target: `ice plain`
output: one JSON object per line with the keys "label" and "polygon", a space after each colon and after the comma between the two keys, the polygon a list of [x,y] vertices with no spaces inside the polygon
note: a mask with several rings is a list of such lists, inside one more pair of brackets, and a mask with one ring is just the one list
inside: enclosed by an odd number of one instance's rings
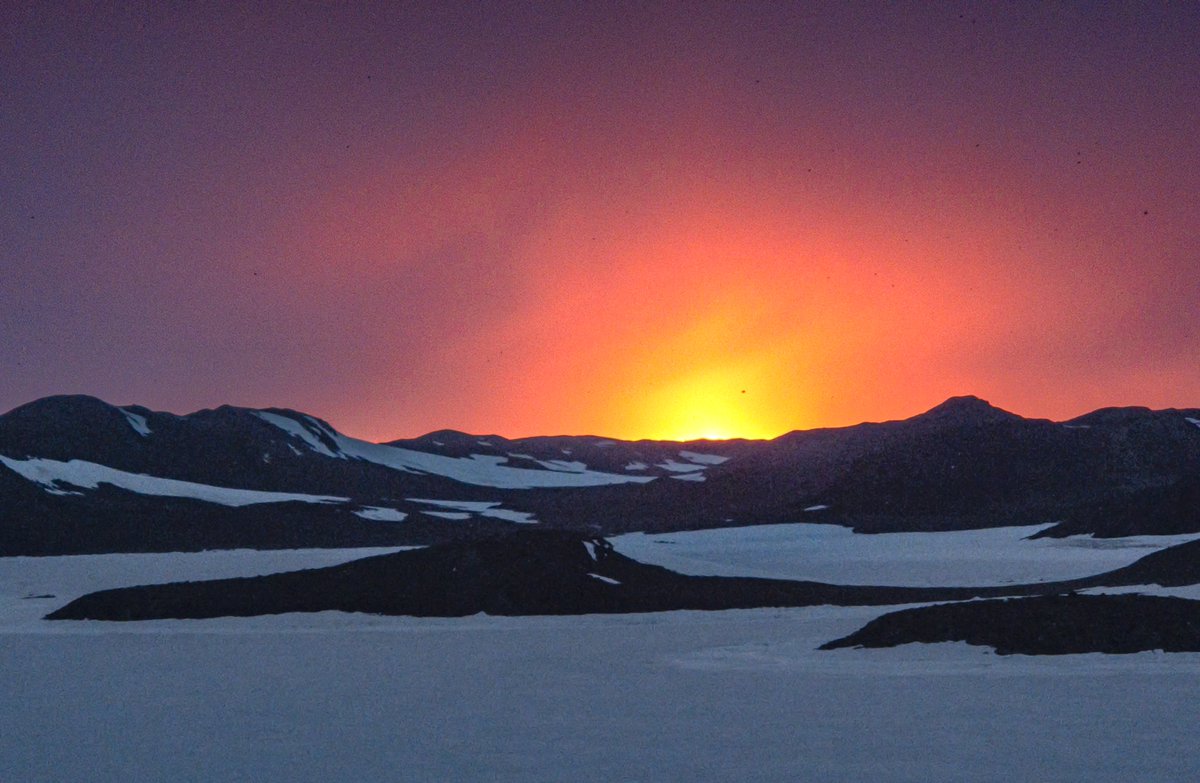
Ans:
{"label": "ice plain", "polygon": [[[126,584],[241,575],[331,564],[382,550],[307,550],[288,552],[217,552],[0,559],[0,778],[6,781],[125,780],[222,781],[562,781],[762,780],[767,781],[1168,781],[1196,779],[1200,764],[1193,723],[1200,697],[1200,655],[1148,653],[1126,656],[1005,657],[962,644],[819,652],[817,645],[854,630],[887,608],[814,608],[569,617],[422,619],[329,613],[262,618],[120,623],[42,621],[40,616],[87,591]],[[644,537],[644,559],[686,557],[749,573],[791,568],[773,575],[862,581],[872,575],[917,580],[929,568],[1009,579],[1035,571],[1049,578],[1122,566],[1175,539],[1146,538],[1120,546],[1087,540],[1025,541],[1026,529],[970,533],[861,536],[804,525],[792,529]],[[981,575],[975,564],[982,551],[995,566]]]}

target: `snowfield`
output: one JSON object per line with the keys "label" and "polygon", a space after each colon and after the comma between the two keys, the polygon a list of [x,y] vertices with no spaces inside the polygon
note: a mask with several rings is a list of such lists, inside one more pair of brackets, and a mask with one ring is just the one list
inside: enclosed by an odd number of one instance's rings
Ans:
{"label": "snowfield", "polygon": [[[503,464],[509,457],[474,453],[468,457],[454,457],[361,440],[344,435],[310,416],[303,416],[304,421],[266,411],[252,411],[256,416],[284,431],[311,450],[326,457],[341,459],[359,459],[401,471],[439,475],[472,485],[512,489],[527,489],[551,487],[582,487],[629,483],[647,483],[655,478],[621,475],[588,469],[584,463],[555,460],[546,461],[536,460],[545,470],[514,468]],[[477,444],[487,447],[494,446],[490,441],[480,440]],[[331,451],[321,436],[337,448]]]}
{"label": "snowfield", "polygon": [[123,471],[87,461],[76,459],[65,461],[41,458],[13,459],[0,455],[0,463],[32,482],[39,484],[52,494],[81,494],[72,488],[95,489],[102,483],[144,495],[189,498],[229,506],[241,506],[265,503],[294,502],[323,503],[347,503],[349,498],[305,494],[254,490],[216,486]]}
{"label": "snowfield", "polygon": [[666,567],[681,573],[704,576],[748,576],[832,582],[843,584],[917,586],[978,586],[1049,581],[1087,576],[1122,567],[1155,550],[1194,539],[1196,535],[1127,537],[1118,539],[1098,539],[1086,536],[1029,540],[1029,536],[1050,526],[1042,525],[937,533],[854,534],[849,528],[826,524],[779,524],[660,534],[629,534],[610,538],[616,550],[634,559]]}
{"label": "snowfield", "polygon": [[[1192,720],[1200,693],[1200,654],[1006,656],[961,644],[818,652],[816,646],[851,632],[890,608],[811,608],[571,617],[424,619],[329,613],[258,618],[122,623],[42,621],[40,616],[87,591],[136,583],[244,575],[327,565],[390,549],[0,558],[0,777],[8,782],[77,780],[272,781],[995,781],[1181,781],[1200,776],[1200,753]],[[859,537],[805,524],[787,532],[768,528],[619,538],[620,550],[653,552],[715,568],[863,582],[901,577],[923,584],[922,568],[978,582],[1036,574],[1049,578],[1123,565],[1175,539],[1140,539],[1134,542],[1022,541],[1025,530]],[[978,571],[987,552],[998,562],[990,571]]]}

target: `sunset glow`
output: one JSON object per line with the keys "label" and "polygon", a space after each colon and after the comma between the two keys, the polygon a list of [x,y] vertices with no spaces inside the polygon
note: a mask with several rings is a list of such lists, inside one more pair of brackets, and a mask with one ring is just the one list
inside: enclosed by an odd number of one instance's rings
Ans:
{"label": "sunset glow", "polygon": [[6,12],[7,139],[20,165],[5,164],[0,409],[51,393],[79,392],[181,412],[218,405],[285,406],[320,414],[348,433],[381,441],[445,427],[510,436],[587,433],[626,438],[766,438],[796,429],[911,416],[954,394],[974,394],[1027,416],[1067,418],[1104,405],[1190,406],[1200,399],[1195,193],[1200,192],[1200,151],[1193,125],[1200,112],[1195,9],[1112,9],[1104,17],[1066,3],[1021,10],[981,5],[966,13],[930,6],[748,4],[620,10],[589,6],[495,10],[312,8],[277,14],[214,8],[114,10],[98,19],[60,7]]}

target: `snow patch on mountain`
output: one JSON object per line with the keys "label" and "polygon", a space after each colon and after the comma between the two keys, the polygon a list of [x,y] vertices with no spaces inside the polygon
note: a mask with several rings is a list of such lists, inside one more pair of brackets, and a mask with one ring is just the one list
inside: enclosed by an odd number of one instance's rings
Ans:
{"label": "snow patch on mountain", "polygon": [[639,561],[696,576],[732,576],[808,580],[857,585],[948,586],[1004,585],[1083,577],[1127,566],[1149,552],[1199,538],[1197,533],[1166,536],[1137,536],[1111,540],[1081,536],[1059,539],[1029,537],[1049,526],[1041,525],[946,532],[860,534],[839,525],[793,523],[648,534],[632,533],[609,538],[615,551]]}
{"label": "snow patch on mountain", "polygon": [[144,437],[151,435],[151,430],[145,417],[122,408],[117,408],[124,416],[132,429],[138,434]]}
{"label": "snow patch on mountain", "polygon": [[627,483],[646,483],[655,477],[629,476],[590,470],[584,464],[579,471],[568,471],[561,469],[568,465],[574,467],[575,463],[561,463],[559,469],[543,470],[516,468],[502,464],[508,460],[507,455],[491,455],[473,454],[467,457],[453,457],[363,441],[335,433],[333,437],[341,454],[399,470],[439,475],[469,484],[509,489],[529,489],[551,487],[580,487]]}
{"label": "snow patch on mountain", "polygon": [[585,463],[578,461],[554,460],[535,460],[541,465],[549,470],[573,473],[579,473],[587,471],[588,467]]}
{"label": "snow patch on mountain", "polygon": [[669,478],[695,482],[702,482],[706,480],[703,472],[698,471],[696,472],[682,473],[669,476]]}
{"label": "snow patch on mountain", "polygon": [[518,524],[536,524],[538,521],[532,513],[498,507],[484,510],[479,512],[480,516],[494,518]]}
{"label": "snow patch on mountain", "polygon": [[[528,457],[520,454],[500,455],[472,454],[466,457],[447,456],[390,445],[373,443],[346,436],[305,415],[306,424],[286,416],[265,411],[252,411],[255,415],[302,441],[314,452],[332,458],[355,458],[405,472],[424,473],[442,476],[468,484],[508,489],[528,489],[552,487],[580,487],[627,483],[642,483],[650,481],[655,477],[628,476],[592,470],[583,462],[560,460],[535,460],[544,470],[511,467],[503,464],[511,457]],[[326,435],[337,447],[331,450],[316,433]],[[489,441],[479,440],[480,445],[495,446]]]}
{"label": "snow patch on mountain", "polygon": [[456,510],[478,513],[500,504],[496,501],[471,501],[416,498],[406,498],[407,501],[417,503]]}
{"label": "snow patch on mountain", "polygon": [[667,459],[666,461],[657,464],[657,467],[672,472],[689,472],[700,471],[704,469],[704,465],[692,463],[682,463],[672,459]]}
{"label": "snow patch on mountain", "polygon": [[427,510],[420,512],[426,515],[446,519],[458,521],[468,520],[472,518],[472,514],[465,512],[441,511],[436,511]]}
{"label": "snow patch on mountain", "polygon": [[405,520],[408,515],[396,509],[381,507],[368,506],[353,512],[356,516],[373,521],[398,522]]}
{"label": "snow patch on mountain", "polygon": [[678,452],[680,457],[690,462],[705,465],[718,465],[728,461],[729,457],[718,455],[702,453],[686,450],[682,450]]}
{"label": "snow patch on mountain", "polygon": [[640,461],[632,461],[624,466],[624,470],[629,471],[640,471],[647,470],[649,466],[645,463]]}
{"label": "snow patch on mountain", "polygon": [[[533,514],[516,510],[502,508],[500,501],[469,501],[416,498],[406,498],[410,502],[419,503],[452,510],[457,514],[449,518],[458,519],[469,518],[474,515],[499,519],[519,524],[529,524],[538,522]],[[465,517],[456,515],[465,512]]]}
{"label": "snow patch on mountain", "polygon": [[1200,428],[1200,419],[1189,417],[1185,417],[1187,421]]}
{"label": "snow patch on mountain", "polygon": [[613,578],[595,573],[589,572],[588,576],[611,585],[620,585],[621,582]]}
{"label": "snow patch on mountain", "polygon": [[289,417],[265,411],[251,411],[254,415],[284,431],[290,435],[304,442],[310,450],[327,457],[336,458],[342,458],[342,455],[334,453],[321,440],[317,435],[298,421]]}
{"label": "snow patch on mountain", "polygon": [[297,501],[311,503],[346,503],[349,498],[222,487],[122,471],[87,461],[74,459],[67,462],[41,458],[21,460],[0,456],[0,462],[25,478],[46,488],[49,493],[64,494],[61,484],[84,489],[97,489],[100,484],[107,484],[143,495],[189,498],[229,506],[242,506],[255,504]]}

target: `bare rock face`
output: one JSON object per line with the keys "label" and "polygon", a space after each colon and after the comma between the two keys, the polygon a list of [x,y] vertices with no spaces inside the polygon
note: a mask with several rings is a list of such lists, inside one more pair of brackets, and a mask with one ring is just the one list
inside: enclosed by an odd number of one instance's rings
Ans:
{"label": "bare rock face", "polygon": [[1065,595],[955,603],[903,610],[886,614],[846,637],[824,644],[821,649],[856,647],[890,647],[911,643],[963,642],[992,647],[1000,654],[1055,655],[1081,653],[1134,653],[1143,651],[1190,652],[1200,651],[1200,601],[1140,595]]}

